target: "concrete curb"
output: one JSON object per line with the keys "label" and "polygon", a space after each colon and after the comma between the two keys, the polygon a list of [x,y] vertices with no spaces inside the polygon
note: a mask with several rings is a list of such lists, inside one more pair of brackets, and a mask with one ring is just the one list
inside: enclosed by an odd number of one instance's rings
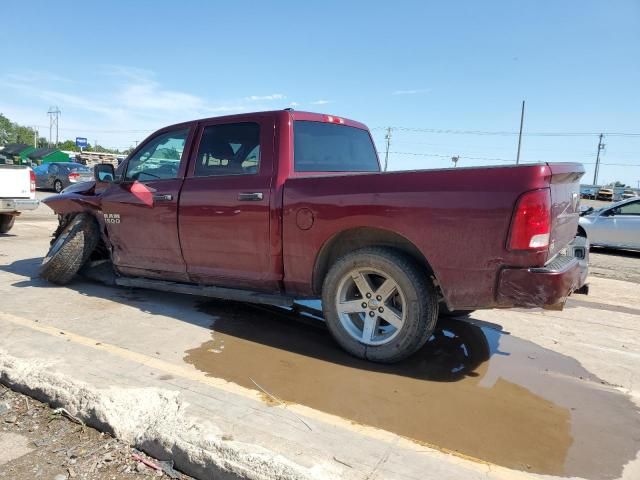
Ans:
{"label": "concrete curb", "polygon": [[56,407],[63,407],[90,426],[109,433],[160,460],[173,459],[176,468],[196,478],[228,480],[246,479],[255,480],[310,480],[339,478],[335,469],[330,466],[303,467],[261,446],[223,439],[215,431],[215,427],[204,430],[203,426],[195,423],[185,412],[187,404],[181,400],[179,392],[150,388],[115,388],[97,389],[83,382],[77,381],[51,370],[49,365],[41,361],[18,359],[0,350],[0,382],[13,389]]}

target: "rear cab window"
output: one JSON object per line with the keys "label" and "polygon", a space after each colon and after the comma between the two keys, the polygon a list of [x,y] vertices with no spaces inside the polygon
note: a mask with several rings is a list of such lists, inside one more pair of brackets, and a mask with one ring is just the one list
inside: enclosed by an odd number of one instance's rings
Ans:
{"label": "rear cab window", "polygon": [[351,126],[304,120],[295,120],[294,125],[294,172],[380,172],[380,167],[374,145],[368,131]]}

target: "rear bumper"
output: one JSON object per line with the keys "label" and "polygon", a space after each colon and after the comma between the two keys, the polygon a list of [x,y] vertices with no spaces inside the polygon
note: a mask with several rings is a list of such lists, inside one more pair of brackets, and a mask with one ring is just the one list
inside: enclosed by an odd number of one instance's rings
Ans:
{"label": "rear bumper", "polygon": [[567,247],[567,252],[556,257],[544,267],[532,268],[507,268],[502,271],[499,278],[497,294],[497,302],[499,307],[528,307],[561,308],[569,295],[585,285],[588,272],[588,243],[584,237],[577,237],[575,241]]}
{"label": "rear bumper", "polygon": [[0,213],[11,213],[23,211],[28,210],[33,210],[39,207],[39,200],[35,199],[0,199]]}

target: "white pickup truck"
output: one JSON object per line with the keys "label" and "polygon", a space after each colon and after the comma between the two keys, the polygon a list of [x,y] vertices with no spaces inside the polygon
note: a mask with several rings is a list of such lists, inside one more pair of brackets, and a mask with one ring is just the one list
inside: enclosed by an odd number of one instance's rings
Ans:
{"label": "white pickup truck", "polygon": [[15,221],[15,217],[19,215],[21,211],[37,209],[39,202],[35,197],[35,175],[33,171],[30,167],[21,165],[8,165],[0,164],[0,234],[7,233],[12,227]]}

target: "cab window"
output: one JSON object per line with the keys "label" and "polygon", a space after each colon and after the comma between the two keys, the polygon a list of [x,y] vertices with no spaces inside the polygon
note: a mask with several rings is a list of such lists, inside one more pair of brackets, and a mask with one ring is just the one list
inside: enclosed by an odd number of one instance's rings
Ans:
{"label": "cab window", "polygon": [[180,164],[189,131],[187,128],[161,134],[155,137],[145,144],[142,149],[129,159],[125,176],[125,180],[129,180],[148,181],[177,178]]}
{"label": "cab window", "polygon": [[247,123],[225,124],[208,126],[204,128],[197,155],[194,175],[198,177],[209,176],[238,175],[258,174],[260,158],[260,132],[258,123]]}

